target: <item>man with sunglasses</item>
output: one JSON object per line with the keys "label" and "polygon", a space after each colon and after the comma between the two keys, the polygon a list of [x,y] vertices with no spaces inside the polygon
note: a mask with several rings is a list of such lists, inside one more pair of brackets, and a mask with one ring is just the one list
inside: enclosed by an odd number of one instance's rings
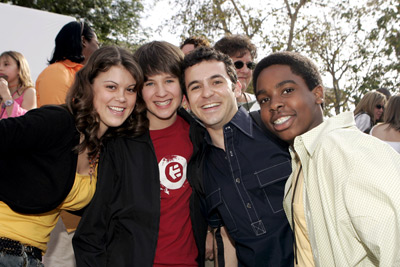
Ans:
{"label": "man with sunglasses", "polygon": [[253,71],[256,65],[254,60],[257,56],[257,51],[256,47],[250,40],[247,36],[243,35],[232,35],[230,36],[226,36],[221,39],[215,44],[214,48],[219,51],[229,56],[233,60],[238,77],[239,80],[242,86],[241,93],[237,100],[238,105],[243,106],[246,110],[250,111],[259,110],[260,107],[256,100],[255,95],[247,92],[248,89],[251,82]]}

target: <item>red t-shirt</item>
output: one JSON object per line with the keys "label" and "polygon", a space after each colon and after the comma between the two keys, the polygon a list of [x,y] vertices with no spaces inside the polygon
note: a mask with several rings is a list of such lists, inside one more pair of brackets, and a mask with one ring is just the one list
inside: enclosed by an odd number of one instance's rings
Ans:
{"label": "red t-shirt", "polygon": [[150,135],[154,146],[158,162],[160,175],[161,205],[159,234],[154,262],[154,266],[198,266],[196,260],[198,253],[192,229],[192,225],[190,217],[189,201],[192,191],[186,176],[187,164],[193,152],[193,147],[189,137],[189,124],[177,115],[177,120],[170,126],[164,129],[150,131]]}

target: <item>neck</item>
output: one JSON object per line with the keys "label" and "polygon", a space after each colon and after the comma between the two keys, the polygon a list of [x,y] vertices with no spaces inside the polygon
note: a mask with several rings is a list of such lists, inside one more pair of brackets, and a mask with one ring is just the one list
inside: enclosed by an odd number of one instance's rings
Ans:
{"label": "neck", "polygon": [[9,84],[8,87],[12,96],[13,92],[14,93],[20,88],[18,83],[13,85]]}
{"label": "neck", "polygon": [[240,95],[237,99],[237,102],[243,103],[247,102],[247,98],[245,93],[244,92],[241,94]]}
{"label": "neck", "polygon": [[225,151],[224,138],[223,133],[223,129],[221,128],[217,129],[207,128],[207,130],[211,138],[213,145]]}
{"label": "neck", "polygon": [[170,117],[166,119],[157,118],[157,117],[149,112],[147,112],[147,116],[149,120],[149,130],[159,130],[164,129],[174,124],[177,118],[177,114],[176,112]]}

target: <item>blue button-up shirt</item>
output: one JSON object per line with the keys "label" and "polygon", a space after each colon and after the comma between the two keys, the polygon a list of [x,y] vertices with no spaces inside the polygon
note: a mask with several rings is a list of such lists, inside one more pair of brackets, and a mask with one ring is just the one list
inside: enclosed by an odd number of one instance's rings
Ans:
{"label": "blue button-up shirt", "polygon": [[258,126],[244,109],[240,108],[231,121],[223,127],[225,151],[212,145],[209,135],[206,135],[207,146],[205,154],[204,175],[204,185],[209,223],[214,227],[225,225],[230,235],[235,242],[236,251],[240,266],[293,266],[293,252],[292,233],[283,209],[284,184],[291,173],[290,157],[287,146],[281,144],[273,135],[269,136]]}

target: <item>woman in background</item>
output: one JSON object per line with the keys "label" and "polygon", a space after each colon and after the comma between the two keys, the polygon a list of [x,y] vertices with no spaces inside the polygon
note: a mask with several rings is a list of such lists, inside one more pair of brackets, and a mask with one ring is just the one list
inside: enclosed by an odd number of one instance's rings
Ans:
{"label": "woman in background", "polygon": [[361,130],[361,131],[365,133],[369,133],[372,127],[379,121],[383,114],[386,101],[385,95],[376,91],[372,91],[365,94],[356,107],[354,111],[355,120],[357,128]]}
{"label": "woman in background", "polygon": [[34,89],[34,85],[31,79],[29,66],[27,61],[21,53],[14,51],[5,51],[0,56],[0,105],[1,103],[0,119],[21,116],[31,109],[36,108],[36,90]]}
{"label": "woman in background", "polygon": [[75,73],[83,67],[93,52],[99,48],[99,43],[96,35],[93,29],[85,22],[79,22],[73,21],[64,25],[57,35],[55,41],[55,47],[52,58],[48,61],[50,65],[41,72],[36,81],[37,99],[38,107],[50,104],[64,104],[67,93],[74,81]]}
{"label": "woman in background", "polygon": [[382,124],[379,124],[373,127],[370,134],[386,142],[390,145],[400,154],[400,94],[395,95],[391,97],[388,102],[387,107],[385,111],[383,122]]}

